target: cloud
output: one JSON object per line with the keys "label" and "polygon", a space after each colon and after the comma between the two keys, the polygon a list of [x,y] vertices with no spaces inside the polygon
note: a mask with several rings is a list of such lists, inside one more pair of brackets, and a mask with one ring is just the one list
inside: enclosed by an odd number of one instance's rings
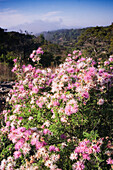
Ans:
{"label": "cloud", "polygon": [[10,27],[9,32],[10,30],[19,31],[21,29],[23,31],[27,30],[29,33],[33,32],[34,34],[39,33],[44,31],[48,31],[55,30],[63,28],[62,21],[62,20],[52,22],[54,21],[51,21],[37,20],[34,21],[30,23],[26,23],[19,25],[18,25],[14,27]]}
{"label": "cloud", "polygon": [[57,20],[58,21],[61,17],[61,15],[58,15],[62,13],[62,11],[50,11],[52,12],[48,12],[40,17],[42,18],[40,19],[45,20],[53,21]]}
{"label": "cloud", "polygon": [[5,9],[5,10],[0,11],[0,26],[3,27],[8,27],[15,26],[19,24],[24,24],[26,22],[30,22],[29,18],[28,17],[24,15],[19,13],[18,11],[9,9]]}
{"label": "cloud", "polygon": [[63,20],[61,16],[60,17],[61,11],[51,11],[42,15],[36,14],[30,14],[26,15],[17,11],[17,10],[6,9],[1,11],[0,12],[0,27],[5,28],[6,28],[10,31],[12,30],[19,31],[20,29],[24,31],[27,30],[29,32],[38,33],[44,31],[54,30],[59,29],[63,27]]}

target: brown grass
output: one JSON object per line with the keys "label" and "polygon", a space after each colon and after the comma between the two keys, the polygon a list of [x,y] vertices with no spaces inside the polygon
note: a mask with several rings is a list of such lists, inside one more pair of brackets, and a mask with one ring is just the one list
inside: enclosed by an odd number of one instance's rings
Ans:
{"label": "brown grass", "polygon": [[14,78],[16,78],[14,73],[12,71],[11,73],[12,67],[8,65],[5,63],[0,63],[0,81],[11,81],[16,79]]}

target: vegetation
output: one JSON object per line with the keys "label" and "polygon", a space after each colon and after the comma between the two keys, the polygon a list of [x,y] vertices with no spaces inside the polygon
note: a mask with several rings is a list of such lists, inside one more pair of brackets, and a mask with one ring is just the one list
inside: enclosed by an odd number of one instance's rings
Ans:
{"label": "vegetation", "polygon": [[79,36],[78,41],[75,45],[77,49],[82,49],[80,50],[84,51],[84,54],[88,56],[89,56],[89,55],[95,58],[100,57],[104,58],[109,56],[109,55],[113,54],[113,24],[107,27],[98,27],[98,26],[96,27],[88,28]]}
{"label": "vegetation", "polygon": [[1,125],[0,138],[0,169],[6,170],[9,169],[11,170],[16,169],[25,170],[30,169],[37,170],[35,169],[49,170],[84,170],[90,169],[99,170],[111,170],[113,163],[113,151],[112,136],[113,128],[112,124],[113,104],[113,78],[112,74],[113,64],[113,56],[111,55],[108,59],[98,60],[96,62],[90,57],[84,57],[80,51],[74,50],[72,54],[69,54],[64,63],[60,64],[58,68],[56,68],[53,74],[51,68],[41,69],[39,63],[41,60],[41,56],[45,54],[42,49],[40,48],[33,51],[29,58],[34,62],[35,67],[30,64],[21,66],[18,60],[14,58],[15,67],[11,70],[16,74],[17,78],[16,83],[11,91],[7,101],[10,105],[10,107],[5,109],[0,115],[1,117],[0,127]]}
{"label": "vegetation", "polygon": [[75,48],[75,44],[77,41],[78,36],[80,36],[80,34],[86,30],[85,28],[83,29],[64,29],[55,31],[51,31],[50,33],[50,31],[46,32],[43,33],[44,36],[47,41],[50,41],[55,44],[60,44],[58,45],[64,46],[70,49],[73,47]]}
{"label": "vegetation", "polygon": [[[18,58],[21,62],[22,63],[27,63],[29,58],[28,56],[29,56],[32,51],[40,46],[44,46],[44,50],[47,54],[48,58],[49,56],[47,63],[48,61],[48,66],[52,65],[51,64],[50,60],[56,63],[56,58],[59,58],[57,57],[58,55],[60,59],[61,58],[62,52],[61,53],[62,49],[57,45],[57,46],[46,41],[43,35],[42,34],[37,37],[33,35],[28,34],[27,32],[23,33],[13,32],[8,32],[5,30],[1,28],[0,29],[0,62],[10,64],[8,65],[12,65],[14,64],[13,60],[14,58]],[[42,60],[42,66],[45,66],[45,61]],[[53,52],[56,51],[56,53]]]}
{"label": "vegetation", "polygon": [[8,32],[0,27],[0,62],[4,62],[13,65],[13,59],[15,58],[19,58],[23,64],[28,62],[28,57],[33,50],[39,47],[42,47],[44,51],[47,55],[46,56],[46,63],[45,65],[45,60],[42,60],[42,66],[47,67],[45,66],[50,66],[51,64],[55,66],[59,64],[65,60],[67,54],[72,52],[72,50],[77,49],[81,50],[84,55],[86,56],[90,56],[95,58],[99,57],[106,58],[113,53],[113,23],[112,25],[105,27],[95,27],[80,29],[66,29],[48,32],[44,32],[44,33],[37,36],[31,35],[26,31],[25,32],[25,33],[12,32]]}

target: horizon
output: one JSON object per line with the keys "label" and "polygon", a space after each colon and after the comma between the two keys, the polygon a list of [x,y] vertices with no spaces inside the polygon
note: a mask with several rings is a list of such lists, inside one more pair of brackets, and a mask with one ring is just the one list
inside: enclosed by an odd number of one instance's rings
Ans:
{"label": "horizon", "polygon": [[98,3],[98,0],[62,0],[63,1],[58,0],[54,0],[54,2],[51,0],[45,1],[47,0],[38,1],[40,0],[22,0],[18,1],[12,0],[0,0],[0,27],[9,31],[17,31],[19,32],[20,30],[25,31],[32,32],[33,34],[40,33],[46,31],[53,31],[63,29],[80,29],[89,27],[102,26],[108,26],[112,24],[113,20],[112,15],[113,17],[113,1],[111,0],[100,0]]}

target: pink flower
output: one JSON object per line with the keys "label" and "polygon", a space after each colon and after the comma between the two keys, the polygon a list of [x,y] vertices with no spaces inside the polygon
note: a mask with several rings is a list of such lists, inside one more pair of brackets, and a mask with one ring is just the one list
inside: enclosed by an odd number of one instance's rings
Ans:
{"label": "pink flower", "polygon": [[21,152],[19,151],[15,151],[14,154],[14,158],[17,159],[20,157],[21,157]]}
{"label": "pink flower", "polygon": [[31,116],[27,119],[29,120],[33,120],[33,117]]}
{"label": "pink flower", "polygon": [[27,143],[25,143],[22,148],[24,156],[25,154],[26,156],[27,152],[28,154],[31,148],[29,144]]}
{"label": "pink flower", "polygon": [[23,117],[18,117],[18,120],[23,120]]}
{"label": "pink flower", "polygon": [[31,139],[31,145],[35,145],[37,140],[38,139],[35,138]]}
{"label": "pink flower", "polygon": [[42,48],[39,47],[36,51],[37,54],[43,54],[44,52],[43,53]]}
{"label": "pink flower", "polygon": [[25,127],[21,127],[18,129],[22,132],[23,132],[27,129]]}
{"label": "pink flower", "polygon": [[94,145],[93,146],[92,150],[93,148],[93,152],[97,152],[98,154],[100,151],[100,146]]}
{"label": "pink flower", "polygon": [[51,152],[54,151],[56,151],[55,146],[51,145],[49,148],[50,153]]}
{"label": "pink flower", "polygon": [[73,68],[69,68],[66,70],[70,73],[74,73],[75,69]]}
{"label": "pink flower", "polygon": [[84,160],[85,159],[90,160],[90,158],[88,154],[83,153],[82,155]]}
{"label": "pink flower", "polygon": [[88,92],[84,92],[82,95],[82,97],[86,98],[87,100],[89,97],[89,93]]}
{"label": "pink flower", "polygon": [[72,54],[68,54],[69,58],[71,55]]}
{"label": "pink flower", "polygon": [[15,72],[17,69],[17,67],[12,67],[14,68],[10,71]]}
{"label": "pink flower", "polygon": [[65,114],[70,116],[72,114],[77,112],[78,111],[78,107],[77,102],[73,99],[71,100],[67,103],[67,104],[65,108]]}
{"label": "pink flower", "polygon": [[7,121],[6,124],[6,126],[10,126],[10,121]]}
{"label": "pink flower", "polygon": [[37,149],[41,149],[39,148],[43,147],[43,143],[42,143],[38,141],[36,141],[36,146],[35,144],[36,148]]}
{"label": "pink flower", "polygon": [[22,84],[19,88],[20,91],[23,91],[24,90],[24,86]]}
{"label": "pink flower", "polygon": [[52,132],[48,129],[44,129],[43,132],[44,135],[49,134],[47,135],[52,135]]}
{"label": "pink flower", "polygon": [[109,65],[111,63],[109,61],[105,61],[104,64],[104,66]]}
{"label": "pink flower", "polygon": [[106,164],[111,164],[112,166],[113,162],[113,159],[109,158],[108,158],[106,162],[108,163]]}
{"label": "pink flower", "polygon": [[72,169],[75,170],[83,170],[85,167],[82,161],[77,161],[74,165],[73,163]]}
{"label": "pink flower", "polygon": [[30,56],[30,58],[33,58],[34,56],[33,52]]}
{"label": "pink flower", "polygon": [[73,112],[72,112],[71,108],[73,107],[71,105],[67,105],[65,108],[65,114],[70,116]]}
{"label": "pink flower", "polygon": [[18,149],[22,148],[23,145],[25,141],[22,137],[15,145],[15,150],[20,150]]}
{"label": "pink flower", "polygon": [[74,54],[78,52],[77,50],[74,50],[73,53]]}
{"label": "pink flower", "polygon": [[113,56],[110,56],[109,61],[112,62],[113,60]]}
{"label": "pink flower", "polygon": [[28,85],[31,90],[33,86],[33,85],[34,84],[29,83],[31,84]]}
{"label": "pink flower", "polygon": [[29,136],[31,135],[31,130],[29,129],[24,132],[25,140],[29,140]]}
{"label": "pink flower", "polygon": [[33,93],[38,93],[39,89],[37,87],[33,87],[32,90]]}
{"label": "pink flower", "polygon": [[12,60],[14,61],[15,64],[17,61],[17,59]]}

